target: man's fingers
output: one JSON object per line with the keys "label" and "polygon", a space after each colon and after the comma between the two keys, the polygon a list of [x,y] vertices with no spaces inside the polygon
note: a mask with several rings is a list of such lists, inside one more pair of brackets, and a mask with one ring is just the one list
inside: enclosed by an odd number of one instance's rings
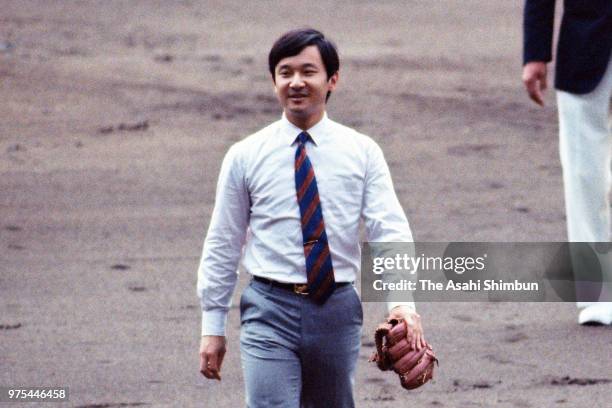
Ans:
{"label": "man's fingers", "polygon": [[532,89],[529,94],[530,94],[531,99],[538,104],[538,105],[543,106],[543,96],[541,91],[538,85],[534,85]]}
{"label": "man's fingers", "polygon": [[205,374],[206,377],[210,379],[215,379],[220,381],[221,379],[221,377],[219,372],[217,369],[210,368],[206,370],[205,370],[208,375]]}
{"label": "man's fingers", "polygon": [[420,333],[416,333],[418,334],[415,337],[415,344],[413,348],[419,351],[420,351],[422,347],[421,344],[421,340],[422,336]]}
{"label": "man's fingers", "polygon": [[525,81],[525,85],[529,96],[533,101],[540,105],[543,105],[543,100],[540,85],[541,81],[535,78],[530,78],[529,80]]}
{"label": "man's fingers", "polygon": [[217,371],[209,369],[206,369],[201,371],[201,372],[206,378],[210,379],[214,379],[221,380],[220,375]]}
{"label": "man's fingers", "polygon": [[208,359],[206,353],[202,352],[200,352],[200,372],[205,376],[207,376],[205,372],[208,364]]}
{"label": "man's fingers", "polygon": [[210,369],[210,363],[209,356],[205,353],[201,353],[201,358],[200,371],[206,378],[211,379],[215,379],[219,376],[215,372]]}
{"label": "man's fingers", "polygon": [[220,382],[221,378],[220,373],[218,369],[209,365],[206,369],[202,371],[203,374],[206,378],[219,380]]}
{"label": "man's fingers", "polygon": [[200,371],[206,378],[210,379],[214,379],[221,380],[220,374],[218,370],[209,366],[208,367],[200,370]]}
{"label": "man's fingers", "polygon": [[544,105],[543,91],[547,88],[547,72],[545,63],[539,62],[525,64],[523,71],[522,80],[530,98],[536,103],[542,106]]}
{"label": "man's fingers", "polygon": [[421,338],[421,344],[422,348],[426,348],[428,345],[428,344],[424,336],[424,334]]}
{"label": "man's fingers", "polygon": [[225,336],[214,336],[202,336],[200,348],[200,372],[207,378],[221,380],[220,372],[223,360],[226,350]]}
{"label": "man's fingers", "polygon": [[212,378],[220,380],[220,361],[223,357],[218,358],[221,353],[217,354],[218,353],[212,353],[208,355],[208,363],[206,369],[209,373],[213,376],[208,378]]}
{"label": "man's fingers", "polygon": [[408,339],[408,343],[409,343],[411,348],[414,349],[416,348],[417,341],[419,337],[419,335],[418,331],[413,328],[410,328],[409,331],[410,334]]}
{"label": "man's fingers", "polygon": [[423,342],[423,333],[421,324],[421,320],[419,315],[415,313],[411,318],[407,318],[406,321],[407,328],[406,333],[406,339],[409,345],[412,349],[421,350]]}
{"label": "man's fingers", "polygon": [[544,104],[542,90],[541,85],[541,81],[537,81],[535,85],[534,84],[534,89],[532,98],[535,102],[541,106]]}
{"label": "man's fingers", "polygon": [[215,354],[208,353],[203,351],[200,355],[201,359],[200,364],[200,371],[206,378],[210,379],[214,379],[221,380],[219,369],[216,362],[217,360]]}

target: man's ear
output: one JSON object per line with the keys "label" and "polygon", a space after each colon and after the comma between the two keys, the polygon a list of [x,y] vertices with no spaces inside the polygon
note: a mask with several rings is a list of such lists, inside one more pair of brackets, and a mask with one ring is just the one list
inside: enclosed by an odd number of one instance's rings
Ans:
{"label": "man's ear", "polygon": [[337,84],[339,80],[339,71],[336,71],[328,80],[328,91],[331,92],[335,90],[337,86]]}

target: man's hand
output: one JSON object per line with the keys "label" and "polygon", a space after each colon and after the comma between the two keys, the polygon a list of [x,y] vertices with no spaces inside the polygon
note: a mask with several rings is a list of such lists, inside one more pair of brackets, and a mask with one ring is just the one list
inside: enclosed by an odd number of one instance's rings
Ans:
{"label": "man's hand", "polygon": [[389,319],[405,319],[407,326],[407,340],[413,349],[420,350],[428,345],[424,336],[420,315],[415,312],[410,308],[401,305],[393,308],[389,314]]}
{"label": "man's hand", "polygon": [[541,106],[544,106],[543,92],[547,87],[547,66],[545,62],[539,62],[529,62],[523,67],[522,80],[528,93],[530,98],[536,103]]}
{"label": "man's hand", "polygon": [[220,375],[221,367],[226,350],[226,338],[223,336],[202,336],[199,354],[200,354],[200,371],[207,379],[216,379],[220,381],[221,379]]}

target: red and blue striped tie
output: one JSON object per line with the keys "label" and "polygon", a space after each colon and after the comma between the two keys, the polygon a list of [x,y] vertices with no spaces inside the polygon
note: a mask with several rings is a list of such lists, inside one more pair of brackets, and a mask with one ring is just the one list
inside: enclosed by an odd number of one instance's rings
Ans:
{"label": "red and blue striped tie", "polygon": [[321,304],[325,302],[336,288],[331,257],[318,191],[314,170],[306,152],[305,144],[311,138],[307,132],[303,132],[298,135],[297,140],[298,145],[295,156],[295,179],[298,205],[300,209],[303,240],[309,296]]}

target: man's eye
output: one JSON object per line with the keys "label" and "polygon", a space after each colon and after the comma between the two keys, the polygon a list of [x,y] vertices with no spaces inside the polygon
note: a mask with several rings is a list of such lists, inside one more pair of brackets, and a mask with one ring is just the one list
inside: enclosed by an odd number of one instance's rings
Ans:
{"label": "man's eye", "polygon": [[309,71],[305,71],[305,75],[312,75],[316,74],[316,71],[310,70]]}

